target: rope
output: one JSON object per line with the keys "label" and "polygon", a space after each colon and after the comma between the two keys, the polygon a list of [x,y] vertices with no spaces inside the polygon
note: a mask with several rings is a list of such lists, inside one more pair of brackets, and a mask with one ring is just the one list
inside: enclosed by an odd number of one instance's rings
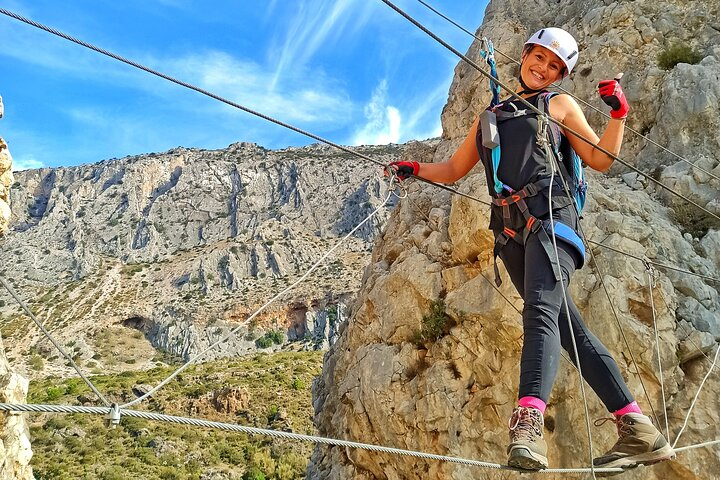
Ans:
{"label": "rope", "polygon": [[[494,469],[514,471],[529,473],[525,470],[515,469],[505,465],[461,458],[387,447],[317,436],[298,434],[289,432],[258,428],[219,422],[126,409],[122,409],[115,404],[108,407],[97,407],[41,404],[16,404],[0,403],[0,411],[5,411],[12,415],[23,412],[38,413],[53,413],[105,415],[108,419],[117,418],[117,414],[154,421],[173,423],[253,434],[339,446],[417,457]],[[570,468],[566,469],[547,469],[531,473],[585,473],[590,472],[590,468]],[[720,440],[715,440],[673,449],[677,453],[720,444]],[[595,468],[596,473],[626,472],[620,468]]]}
{"label": "rope", "polygon": [[668,413],[666,403],[666,398],[664,386],[664,381],[661,357],[659,332],[658,331],[656,316],[656,311],[654,301],[653,290],[656,284],[655,280],[654,271],[650,265],[646,265],[646,269],[648,280],[648,285],[652,315],[653,326],[655,337],[656,352],[658,359],[658,367],[663,409],[665,422],[666,432],[668,443],[670,440],[670,435],[668,419]]}
{"label": "rope", "polygon": [[687,425],[689,418],[698,398],[701,391],[706,381],[712,372],[717,362],[718,358],[718,353],[720,353],[720,345],[718,345],[713,362],[707,373],[703,379],[697,392],[692,401],[689,409],[687,413],[682,427],[678,433],[674,442],[672,446],[674,449],[681,436]]}
{"label": "rope", "polygon": [[[477,64],[443,40],[412,17],[389,0],[380,0],[401,15],[421,30],[474,68],[484,76],[494,81],[513,96],[519,99],[530,110],[539,115],[544,115],[540,110],[525,99],[521,97],[505,84],[484,70]],[[720,221],[720,216],[714,213],[647,174],[643,172],[621,158],[596,144],[569,127],[549,116],[548,120],[557,125],[563,128],[566,133],[570,133],[584,142],[635,172],[642,175],[655,184],[687,202],[716,219]]]}
{"label": "rope", "polygon": [[[126,416],[157,421],[230,431],[310,442],[372,451],[441,461],[491,469],[523,472],[527,471],[500,464],[449,456],[426,453],[417,451],[394,448],[317,436],[300,434],[289,432],[265,429],[185,417],[173,416],[148,412],[111,407],[88,407],[76,406],[12,404],[0,403],[0,410],[12,412],[67,413],[96,414],[105,415],[111,418],[117,411]],[[591,470],[587,468],[570,468],[566,469],[545,469],[534,473],[585,473]],[[594,469],[599,472],[614,473],[619,473],[624,470],[618,468]]]}
{"label": "rope", "polygon": [[[297,127],[222,97],[199,87],[143,65],[139,63],[64,33],[53,28],[27,18],[3,8],[0,8],[0,13],[17,20],[109,57],[141,70],[202,94],[245,112],[303,135],[380,166],[386,167],[385,163],[347,147],[343,146]],[[436,187],[487,205],[491,204],[447,186],[414,176],[412,177]]]}
{"label": "rope", "polygon": [[[643,175],[654,183],[712,216],[720,220],[720,216],[713,213],[696,203],[639,170],[627,162],[603,148],[597,145],[567,126],[551,117],[546,115],[525,99],[519,96],[505,84],[484,70],[478,65],[439,37],[389,0],[381,0],[387,5],[414,25],[474,68],[481,74],[497,83],[502,88],[518,99],[526,106],[540,117],[545,116],[548,120],[561,127],[568,133],[572,134],[583,141],[639,174]],[[622,336],[635,365],[638,365],[630,348],[629,343],[621,325],[603,278],[599,275],[603,287],[610,303],[613,313],[620,328]],[[657,419],[648,393],[638,369],[637,374],[645,394],[655,417]],[[596,266],[600,271],[597,262],[595,262]],[[569,191],[565,185],[569,197]]]}
{"label": "rope", "polygon": [[70,355],[66,353],[62,346],[57,343],[53,337],[45,327],[33,313],[5,279],[1,273],[0,276],[0,282],[6,289],[14,299],[39,328],[45,336],[66,359],[82,379],[95,394],[102,403],[109,406],[110,404],[89,379],[85,376],[81,370],[76,364]]}
{"label": "rope", "polygon": [[547,116],[542,116],[538,118],[538,130],[537,137],[539,142],[545,151],[546,157],[549,161],[551,173],[550,180],[550,186],[548,192],[548,210],[550,214],[549,222],[550,226],[553,249],[555,256],[557,270],[556,274],[560,281],[563,297],[563,302],[568,324],[569,332],[572,341],[573,351],[576,361],[575,363],[580,379],[579,383],[582,396],[585,415],[591,473],[593,479],[596,479],[593,457],[593,446],[590,416],[586,391],[582,373],[582,369],[568,302],[567,291],[561,269],[556,237],[553,217],[552,192],[555,176],[559,167],[555,162],[555,155],[551,151],[551,147],[549,142],[547,129],[548,127]]}
{"label": "rope", "polygon": [[[340,145],[301,129],[231,101],[186,82],[179,80],[108,51],[88,43],[0,7],[0,13],[97,52],[187,88],[266,120],[299,133],[320,142],[336,148],[378,165],[385,167],[384,163],[354,150]],[[491,206],[488,202],[478,198],[461,192],[456,189],[415,176],[413,178],[450,192],[475,201],[484,205]],[[445,46],[487,76],[485,72],[471,61],[441,40],[437,39]],[[671,266],[654,263],[652,264],[664,268],[673,269],[685,273],[693,273]],[[665,188],[684,199],[686,198],[660,183],[656,182],[663,188]],[[624,164],[622,160],[611,155],[601,148],[596,147],[605,153]],[[702,277],[719,282],[720,279],[704,276]],[[563,125],[550,117],[550,121],[562,126]],[[572,133],[588,142],[585,138],[573,132]],[[511,91],[503,84],[499,83],[504,89]],[[646,175],[635,169],[638,174]],[[433,33],[427,32],[434,38]],[[717,218],[714,214],[707,212]],[[652,177],[648,177],[653,181]]]}
{"label": "rope", "polygon": [[302,282],[340,246],[384,207],[394,193],[393,188],[396,177],[393,175],[390,180],[389,192],[381,204],[331,248],[304,273],[300,278],[278,293],[247,318],[245,322],[231,330],[229,333],[194,356],[159,384],[143,395],[132,401],[122,405],[121,408],[127,408],[138,404],[152,395],[172,380],[180,373],[200,359],[207,353],[233,336],[249,322],[276,300]]}
{"label": "rope", "polygon": [[[642,138],[648,142],[661,149],[682,161],[690,165],[694,168],[720,181],[720,177],[705,169],[693,163],[689,160],[683,157],[663,146],[646,136],[625,124],[624,128],[637,136]],[[417,1],[439,16],[482,43],[485,39],[479,37],[463,27],[424,1],[419,0]],[[613,117],[598,108],[564,88],[559,84],[553,83],[551,86],[569,95],[589,108],[609,119]],[[493,50],[498,53],[515,64],[519,65],[522,63],[496,48]]]}
{"label": "rope", "polygon": [[717,445],[720,444],[720,440],[713,440],[715,441],[710,441],[698,444],[686,446],[685,447],[673,448],[673,449],[676,453],[704,447]]}
{"label": "rope", "polygon": [[639,260],[645,264],[649,264],[661,268],[699,277],[711,281],[720,282],[720,278],[716,277],[713,277],[697,273],[671,265],[659,263],[640,256],[634,255],[599,242],[587,240],[588,243],[598,246],[635,259]]}

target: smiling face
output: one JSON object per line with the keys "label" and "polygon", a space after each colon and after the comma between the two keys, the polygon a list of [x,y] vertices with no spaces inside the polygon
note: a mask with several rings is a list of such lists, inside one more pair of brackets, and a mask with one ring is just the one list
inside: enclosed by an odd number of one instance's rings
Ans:
{"label": "smiling face", "polygon": [[535,45],[522,55],[521,74],[523,80],[528,87],[533,90],[540,90],[546,87],[552,83],[563,78],[563,74],[565,70],[565,64],[557,55],[545,47],[539,45]]}

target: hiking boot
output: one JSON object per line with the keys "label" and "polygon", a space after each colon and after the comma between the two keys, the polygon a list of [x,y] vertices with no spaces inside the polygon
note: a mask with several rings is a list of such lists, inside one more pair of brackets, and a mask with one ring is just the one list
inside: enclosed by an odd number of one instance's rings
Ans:
{"label": "hiking boot", "polygon": [[547,452],[547,445],[543,438],[544,419],[542,413],[538,409],[518,406],[514,411],[509,421],[510,444],[507,449],[508,455],[508,465],[512,467],[527,470],[540,470],[548,467]]}
{"label": "hiking boot", "polygon": [[[613,447],[601,457],[593,459],[593,466],[600,468],[633,468],[641,464],[646,465],[653,464],[673,457],[675,453],[663,435],[652,423],[649,417],[635,413],[629,413],[620,417],[610,418],[605,418],[595,421],[595,425],[599,426],[608,421],[616,423],[619,438]],[[597,476],[610,476],[617,473],[604,473]]]}

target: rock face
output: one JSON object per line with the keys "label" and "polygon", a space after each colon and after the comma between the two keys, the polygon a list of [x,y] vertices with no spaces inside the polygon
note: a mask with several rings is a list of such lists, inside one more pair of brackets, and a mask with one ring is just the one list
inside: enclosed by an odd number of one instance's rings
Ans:
{"label": "rock face", "polygon": [[[0,412],[0,480],[18,480],[33,479],[32,469],[29,465],[32,454],[28,428],[23,416]],[[8,364],[0,335],[0,403],[26,403],[28,380],[14,372]],[[12,159],[5,141],[0,137],[0,236],[4,235],[8,228],[11,215],[9,192],[14,179],[12,173]],[[2,102],[0,98],[0,117],[2,117]]]}
{"label": "rock face", "polygon": [[10,200],[10,188],[14,181],[12,170],[12,158],[7,145],[4,139],[0,137],[0,235],[2,235],[7,231],[11,217]]}
{"label": "rock face", "polygon": [[[422,184],[414,184],[378,239],[349,319],[325,359],[323,372],[314,385],[315,424],[322,436],[499,463],[506,460],[507,421],[517,397],[522,328],[518,312],[523,305],[507,278],[498,292],[492,287],[492,246],[487,207]],[[700,5],[682,2],[535,2],[530,9],[525,2],[492,1],[477,35],[490,37],[498,48],[518,59],[523,41],[542,26],[557,25],[576,34],[582,50],[577,70],[562,86],[597,105],[596,82],[624,70],[623,84],[632,107],[629,125],[720,176],[718,140],[720,129],[716,116],[720,30],[700,18],[720,9],[718,0]],[[691,402],[710,366],[720,335],[720,296],[716,282],[670,270],[652,271],[652,287],[644,263],[594,245],[594,262],[575,273],[570,291],[592,329],[610,349],[644,411],[663,417],[663,391],[672,442],[677,438]],[[685,207],[643,178],[622,177],[627,171],[617,165],[608,176],[589,172],[591,187],[582,225],[585,237],[630,254],[718,278],[718,228],[707,215]],[[351,449],[316,446],[307,478],[402,479],[451,479],[484,478],[487,472],[478,468]],[[547,412],[546,436],[552,467],[582,467],[590,463],[583,399],[576,371],[563,360]],[[621,156],[716,213],[720,183],[639,139],[628,137]],[[434,161],[445,161],[463,139],[475,117],[490,102],[487,81],[465,64],[459,63],[443,115],[444,134]],[[674,461],[625,473],[624,478],[666,479],[712,479],[720,469],[718,453],[710,447],[681,452]],[[677,446],[719,439],[717,402],[720,386],[716,372],[708,378]],[[706,57],[697,65],[680,64],[668,72],[655,65],[657,54],[673,41],[675,34]],[[460,191],[486,196],[484,173],[479,166],[459,183]],[[593,427],[594,456],[611,447],[617,435],[610,427]],[[608,415],[596,395],[586,388],[591,420]],[[427,322],[442,322],[441,337],[433,341],[418,334]],[[498,55],[500,78],[514,78],[515,67]],[[587,114],[596,131],[606,123],[597,113]],[[479,60],[478,41],[469,48],[468,57]],[[441,298],[445,315],[429,317]],[[715,228],[692,229],[702,220]],[[656,350],[654,324],[661,340]]]}
{"label": "rock face", "polygon": [[[30,480],[35,478],[29,465],[32,454],[28,428],[23,415],[0,412],[0,480]],[[9,367],[2,343],[0,338],[0,403],[25,403],[28,386],[28,380],[12,371]]]}

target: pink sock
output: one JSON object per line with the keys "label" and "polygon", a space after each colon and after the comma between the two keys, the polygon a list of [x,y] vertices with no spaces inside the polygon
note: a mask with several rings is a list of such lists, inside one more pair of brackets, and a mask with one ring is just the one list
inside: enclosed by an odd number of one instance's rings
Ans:
{"label": "pink sock", "polygon": [[518,404],[519,406],[528,408],[528,407],[537,409],[544,414],[546,407],[546,403],[539,398],[531,396],[526,396],[519,399]]}
{"label": "pink sock", "polygon": [[621,416],[629,413],[633,413],[642,414],[642,412],[636,401],[632,402],[621,409],[614,412],[612,413],[616,416]]}

